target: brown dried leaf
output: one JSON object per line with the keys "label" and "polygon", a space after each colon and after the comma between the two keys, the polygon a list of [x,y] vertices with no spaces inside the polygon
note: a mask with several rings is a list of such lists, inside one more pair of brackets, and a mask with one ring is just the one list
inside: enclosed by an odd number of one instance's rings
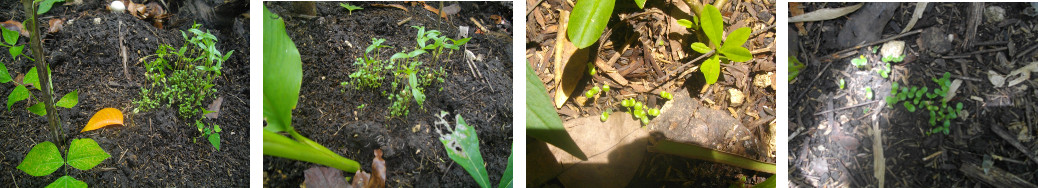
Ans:
{"label": "brown dried leaf", "polygon": [[27,31],[23,26],[22,23],[14,20],[9,20],[4,22],[0,22],[0,26],[1,26],[9,30],[15,31],[19,31],[20,35],[25,36],[23,37],[28,37],[29,35]]}
{"label": "brown dried leaf", "polygon": [[428,4],[423,3],[425,9],[431,12],[432,12],[437,15],[440,15],[440,11],[436,8]]}
{"label": "brown dried leaf", "polygon": [[382,157],[383,153],[381,149],[377,149],[374,151],[375,157],[372,163],[372,175],[373,179],[369,179],[368,187],[373,187],[380,188],[385,187],[385,185],[387,178],[386,170],[385,161]]}
{"label": "brown dried leaf", "polygon": [[332,187],[345,187],[349,186],[346,181],[341,172],[343,171],[334,168],[322,166],[315,166],[304,171],[304,185],[307,187],[317,188]]}
{"label": "brown dried leaf", "polygon": [[63,22],[63,20],[59,18],[57,18],[49,20],[49,27],[47,31],[49,33],[56,33],[60,31],[63,27],[64,20]]}
{"label": "brown dried leaf", "polygon": [[[798,16],[804,14],[804,10],[802,8],[801,3],[797,2],[789,2],[789,6],[790,16]],[[805,28],[804,27],[804,23],[801,22],[795,23],[795,24],[798,30],[798,34],[802,36],[807,34],[807,32]]]}
{"label": "brown dried leaf", "polygon": [[402,5],[398,4],[372,4],[372,6],[376,7],[393,8],[397,8],[406,11],[408,11],[408,9]]}
{"label": "brown dried leaf", "polygon": [[206,113],[204,116],[208,119],[217,119],[220,113],[220,108],[222,105],[223,99],[222,95],[221,97],[219,97],[215,100],[208,106],[207,111],[211,111],[210,113]]}
{"label": "brown dried leaf", "polygon": [[[577,84],[586,72],[586,66],[587,58],[589,54],[589,50],[578,50],[568,39],[564,33],[561,32],[557,34],[555,50],[555,61],[554,65],[555,69],[555,79],[554,83],[558,84],[555,91],[555,102],[556,108],[561,108],[568,99],[575,89]],[[559,23],[560,27],[560,31],[565,31],[568,26],[568,22],[569,12],[561,10]]]}

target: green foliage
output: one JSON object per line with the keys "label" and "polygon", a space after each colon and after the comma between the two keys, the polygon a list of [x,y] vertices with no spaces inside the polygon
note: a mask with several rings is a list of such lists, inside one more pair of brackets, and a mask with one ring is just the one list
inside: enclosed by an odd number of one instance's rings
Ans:
{"label": "green foliage", "polygon": [[[196,120],[195,123],[198,130],[203,134],[199,137],[207,138],[210,144],[219,151],[220,149],[220,137],[219,133],[223,130],[216,124],[212,124],[212,126],[208,126],[200,120]],[[207,114],[210,111],[206,111]]]}
{"label": "green foliage", "polygon": [[871,100],[873,97],[873,91],[872,93],[871,87],[867,87],[865,88],[866,94],[866,98],[867,100]]}
{"label": "green foliage", "polygon": [[[139,106],[135,111],[146,111],[158,107],[162,104],[169,108],[176,106],[179,117],[189,121],[193,119],[197,121],[205,112],[204,101],[214,96],[217,91],[214,79],[222,75],[222,64],[228,60],[234,51],[230,51],[225,54],[219,51],[216,47],[217,37],[207,30],[200,30],[201,24],[194,24],[187,32],[181,31],[185,44],[179,48],[162,43],[152,56],[153,60],[145,62],[146,76],[147,80],[151,81],[150,87],[141,87],[140,98],[133,102]],[[213,129],[210,125],[198,130],[203,137],[211,135]],[[213,144],[218,148],[218,144]]]}
{"label": "green foliage", "polygon": [[383,95],[392,101],[389,107],[390,117],[397,117],[409,115],[412,98],[420,108],[424,109],[425,94],[428,87],[435,83],[444,83],[443,77],[445,73],[443,67],[436,68],[429,66],[423,66],[425,59],[420,56],[430,52],[432,56],[431,62],[439,62],[439,57],[447,48],[448,54],[452,54],[454,50],[459,50],[470,38],[455,40],[441,35],[441,31],[433,30],[428,30],[420,26],[412,26],[418,30],[416,37],[417,46],[412,51],[404,51],[393,54],[388,60],[381,60],[378,49],[391,47],[383,45],[384,39],[372,39],[372,43],[365,51],[363,58],[358,58],[354,65],[358,66],[357,71],[350,74],[350,82],[342,82],[342,86],[352,85],[357,89],[369,89],[373,90],[381,88],[383,80],[390,77],[390,88],[381,91]]}
{"label": "green foliage", "polygon": [[351,5],[347,3],[340,3],[339,5],[344,8],[346,8],[349,12],[350,15],[352,15],[352,11],[354,10],[358,10],[363,9],[362,7]]}
{"label": "green foliage", "polygon": [[[1,32],[5,43],[0,43],[0,46],[9,48],[8,50],[12,58],[17,59],[18,56],[30,57],[22,53],[23,52],[25,45],[17,45],[18,40],[21,34],[17,31],[8,30],[6,27],[0,27],[0,34]],[[6,68],[4,66],[3,71],[6,71]],[[9,75],[6,77],[10,77]]]}
{"label": "green foliage", "polygon": [[[264,7],[263,19],[264,35],[263,43],[264,57],[263,64],[264,68],[263,87],[263,117],[267,125],[263,130],[263,154],[278,157],[315,163],[339,169],[348,172],[356,172],[359,168],[359,163],[341,156],[321,145],[299,134],[291,125],[291,110],[295,108],[298,101],[302,77],[301,61],[298,50],[286,32],[284,22],[281,18]],[[284,132],[289,134],[292,138],[277,133]]]}
{"label": "green foliage", "polygon": [[660,97],[664,99],[671,100],[673,100],[673,94],[666,91],[661,91],[660,93]]}
{"label": "green foliage", "polygon": [[857,58],[851,60],[851,64],[860,69],[861,68],[863,68],[867,63],[868,62],[865,56],[863,55],[862,55]]}
{"label": "green foliage", "polygon": [[842,78],[841,78],[838,83],[839,89],[843,90],[845,87],[845,80]]}
{"label": "green foliage", "polygon": [[[700,68],[708,85],[715,83],[720,73],[720,66],[721,58],[736,62],[744,62],[752,59],[752,55],[749,50],[741,46],[747,41],[752,31],[749,27],[743,27],[736,29],[728,34],[727,40],[723,44],[721,38],[723,31],[723,21],[720,13],[718,9],[712,5],[706,4],[703,9],[700,22],[703,31],[710,41],[710,45],[700,42],[696,42],[691,45],[692,49],[703,54],[707,54],[712,51],[716,52],[712,56],[703,62]],[[708,46],[720,46],[719,48],[711,48]]]}
{"label": "green foliage", "polygon": [[789,56],[788,59],[788,72],[789,76],[788,77],[788,81],[792,81],[799,75],[800,71],[806,67],[806,65],[798,61],[798,59],[794,56]]}
{"label": "green foliage", "polygon": [[[456,126],[453,128],[449,126],[449,122],[443,118],[448,114],[446,111],[442,111],[436,116],[440,119],[433,123],[437,126],[436,132],[440,135],[439,139],[445,148],[445,150],[450,158],[464,168],[475,180],[481,187],[486,188],[491,187],[483,159],[479,150],[479,142],[478,137],[474,128],[466,123],[460,114],[456,115]],[[444,126],[449,132],[444,134],[440,131],[439,126]]]}
{"label": "green foliage", "polygon": [[894,83],[891,88],[891,95],[885,99],[888,107],[893,108],[893,105],[900,102],[904,102],[903,105],[909,112],[914,112],[920,109],[927,110],[929,115],[929,123],[932,128],[926,134],[940,133],[949,134],[950,130],[951,120],[957,118],[962,110],[962,103],[958,103],[954,106],[950,106],[944,99],[950,86],[950,73],[946,73],[940,78],[931,79],[940,86],[931,90],[926,86],[920,88],[917,86],[912,86],[909,90],[908,86],[901,86],[897,83]]}
{"label": "green foliage", "polygon": [[621,106],[625,107],[629,113],[631,113],[634,119],[641,121],[642,125],[647,125],[650,119],[649,118],[650,116],[654,117],[660,114],[659,110],[655,108],[650,109],[643,103],[632,98],[628,98],[630,99],[625,99],[621,101]]}
{"label": "green foliage", "polygon": [[61,2],[65,2],[65,0],[42,0],[42,3],[40,0],[36,0],[36,2],[39,2],[37,13],[41,15],[47,13],[52,8],[55,3]]}
{"label": "green foliage", "polygon": [[889,75],[891,71],[890,64],[891,63],[885,63],[885,66],[880,68],[881,69],[876,69],[876,72],[880,74],[883,78],[888,78]]}
{"label": "green foliage", "polygon": [[608,120],[609,116],[609,110],[605,111],[604,110],[600,117],[601,121],[604,122]]}
{"label": "green foliage", "polygon": [[634,1],[640,9],[644,9],[644,5],[646,2],[646,0],[634,0]]}
{"label": "green foliage", "polygon": [[887,63],[892,62],[896,63],[901,62],[903,61],[905,56],[903,55],[899,55],[897,56],[885,56],[881,58],[881,61]]}
{"label": "green foliage", "polygon": [[610,19],[615,5],[615,0],[580,0],[574,6],[573,11],[569,18],[569,24],[566,32],[569,39],[577,48],[582,49],[590,46],[599,39]]}
{"label": "green foliage", "polygon": [[[66,164],[80,170],[86,171],[91,169],[112,156],[103,150],[94,140],[87,138],[72,140],[68,151],[67,162],[63,159],[61,153],[53,142],[46,141],[38,144],[32,148],[17,168],[26,173],[33,176],[45,176],[54,172],[62,166]],[[48,187],[86,187],[86,184],[71,177],[66,175],[51,183]]]}
{"label": "green foliage", "polygon": [[498,185],[498,188],[512,188],[513,186],[513,158],[515,153],[514,152],[514,144],[513,147],[512,152],[510,155],[508,159],[508,165]]}
{"label": "green foliage", "polygon": [[526,114],[526,131],[529,136],[553,145],[569,153],[574,156],[583,160],[587,160],[586,156],[576,144],[562,125],[562,122],[544,86],[544,83],[540,81],[528,63],[526,63],[526,99],[527,103]]}

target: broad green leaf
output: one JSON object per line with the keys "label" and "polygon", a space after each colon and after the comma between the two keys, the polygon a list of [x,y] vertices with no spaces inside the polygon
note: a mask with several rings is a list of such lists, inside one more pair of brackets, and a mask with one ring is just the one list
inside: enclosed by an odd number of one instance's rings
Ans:
{"label": "broad green leaf", "polygon": [[753,188],[775,188],[777,183],[776,175],[774,175],[770,177],[763,182],[759,183],[758,184],[753,186]]}
{"label": "broad green leaf", "polygon": [[711,51],[712,49],[705,44],[700,42],[696,42],[691,45],[691,48],[695,51],[700,53],[705,54]]}
{"label": "broad green leaf", "polygon": [[92,169],[94,167],[110,157],[112,156],[103,150],[93,139],[87,138],[75,139],[70,144],[68,155],[68,164],[71,166],[84,171]]}
{"label": "broad green leaf", "polygon": [[359,163],[349,159],[344,158],[336,154],[329,154],[302,143],[296,141],[265,128],[263,131],[263,154],[278,157],[314,163],[331,167],[349,172],[356,172],[359,168]]}
{"label": "broad green leaf", "polygon": [[417,103],[420,107],[424,104],[425,98],[426,96],[420,91],[415,72],[411,72],[409,75],[409,83],[412,95],[413,95]]}
{"label": "broad green leaf", "polygon": [[9,73],[7,68],[6,67],[3,63],[0,63],[0,83],[7,83],[13,80]]}
{"label": "broad green leaf", "polygon": [[640,9],[644,9],[644,5],[646,2],[646,0],[634,0],[636,4],[637,4]]}
{"label": "broad green leaf", "polygon": [[73,90],[75,91],[69,93],[64,96],[58,101],[54,104],[57,106],[67,108],[71,108],[77,105],[78,103],[78,95],[77,90]]}
{"label": "broad green leaf", "polygon": [[58,2],[65,2],[65,0],[43,0],[43,2],[38,5],[37,14],[41,14],[40,15],[47,13],[52,8],[53,4],[57,3]]}
{"label": "broad green leaf", "polygon": [[19,45],[17,46],[16,46],[9,48],[9,53],[11,54],[12,58],[16,58],[23,53],[24,45]]}
{"label": "broad green leaf", "polygon": [[390,62],[394,62],[395,64],[395,60],[398,59],[404,58],[404,59],[408,58],[408,54],[407,53],[399,52],[400,53],[396,53],[390,57]]}
{"label": "broad green leaf", "polygon": [[45,187],[46,188],[86,188],[88,187],[86,183],[78,180],[70,176],[66,175],[61,177]]}
{"label": "broad green leaf", "polygon": [[40,87],[39,82],[38,73],[36,67],[34,66],[27,72],[26,73],[22,83],[30,85],[34,88],[39,90]]}
{"label": "broad green leaf", "polygon": [[456,115],[456,126],[451,130],[449,124],[444,118],[448,112],[442,111],[437,117],[440,119],[435,122],[436,126],[443,125],[453,132],[440,135],[439,139],[444,146],[449,157],[465,169],[482,188],[490,188],[489,176],[484,166],[484,161],[480,153],[478,137],[474,128],[466,123],[460,114]]}
{"label": "broad green leaf", "polygon": [[263,113],[268,125],[265,129],[276,132],[287,130],[291,128],[291,112],[296,106],[298,101],[302,78],[302,71],[300,55],[295,45],[287,34],[283,20],[275,14],[272,13],[264,6],[264,39],[263,56],[264,60],[263,64],[264,70],[263,85]]}
{"label": "broad green leaf", "polygon": [[45,116],[47,113],[45,106],[43,102],[39,102],[34,105],[30,106],[27,110],[32,113],[36,114],[40,116]]}
{"label": "broad green leaf", "polygon": [[714,55],[703,62],[703,64],[699,67],[704,76],[707,84],[714,84],[719,76],[720,70],[720,61],[718,55]]}
{"label": "broad green leaf", "polygon": [[579,0],[576,4],[571,15],[570,15],[568,24],[567,35],[574,45],[578,48],[582,49],[590,46],[599,39],[610,19],[615,5],[615,0]]}
{"label": "broad green leaf", "polygon": [[220,135],[217,133],[212,133],[214,134],[209,134],[208,139],[211,144],[219,151],[220,149]]}
{"label": "broad green leaf", "polygon": [[515,153],[514,152],[514,144],[513,146],[512,153],[511,153],[509,158],[508,159],[508,165],[498,185],[498,188],[512,188],[513,186],[513,158]]}
{"label": "broad green leaf", "polygon": [[742,27],[728,34],[728,35],[723,44],[722,48],[726,46],[741,46],[746,42],[750,35],[752,31],[749,27]]}
{"label": "broad green leaf", "polygon": [[34,146],[25,157],[21,163],[16,168],[33,176],[43,176],[48,175],[54,172],[64,164],[64,161],[55,144],[49,141],[45,141]]}
{"label": "broad green leaf", "polygon": [[752,55],[749,50],[743,47],[739,46],[723,46],[719,51],[720,53],[725,55],[725,57],[732,61],[739,62],[744,62],[752,59]]}
{"label": "broad green leaf", "polygon": [[409,58],[413,58],[418,56],[427,52],[427,51],[421,49],[417,49],[413,51],[408,53],[407,55]]}
{"label": "broad green leaf", "polygon": [[693,26],[694,26],[692,21],[684,19],[681,19],[677,20],[677,22],[678,24],[687,28],[693,28]]}
{"label": "broad green leaf", "polygon": [[7,106],[8,110],[10,110],[11,106],[15,103],[26,99],[30,96],[30,92],[24,86],[18,85],[20,86],[16,86],[16,88],[12,90],[8,97]]}
{"label": "broad green leaf", "polygon": [[701,20],[702,24],[701,26],[703,31],[707,36],[711,43],[716,46],[720,46],[721,39],[723,30],[723,22],[722,17],[718,9],[712,5],[706,4],[701,12]]}
{"label": "broad green leaf", "polygon": [[548,143],[560,148],[574,156],[583,160],[587,160],[586,156],[576,144],[562,125],[561,119],[555,110],[554,106],[543,84],[531,67],[527,63],[526,84],[526,98],[527,106],[526,113],[527,123],[526,128],[528,135],[534,138]]}
{"label": "broad green leaf", "polygon": [[5,42],[10,45],[12,45],[12,46],[16,44],[20,35],[19,31],[8,30],[6,27],[0,27],[0,33],[1,31]]}

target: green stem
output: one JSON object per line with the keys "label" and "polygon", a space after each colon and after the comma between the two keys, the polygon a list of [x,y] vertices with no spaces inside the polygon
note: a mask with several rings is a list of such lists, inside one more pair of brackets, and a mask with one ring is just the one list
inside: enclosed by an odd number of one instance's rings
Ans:
{"label": "green stem", "polygon": [[[316,145],[324,149],[319,149],[313,145],[313,141],[304,138],[304,142],[311,142],[311,144],[302,143],[285,136],[263,129],[263,154],[273,156],[319,164],[331,167],[352,173],[357,171],[360,166],[357,162],[343,157],[330,151],[322,146]],[[299,138],[303,136],[297,137],[298,133],[294,133],[295,131],[289,130],[289,132],[293,132],[294,137]]]}
{"label": "green stem", "polygon": [[38,72],[40,84],[43,90],[43,101],[45,105],[49,125],[53,131],[57,143],[63,143],[64,139],[61,134],[60,128],[60,123],[54,105],[54,101],[52,96],[53,92],[51,79],[48,73],[47,64],[44,54],[37,22],[36,19],[36,11],[32,0],[22,0],[27,20],[27,28],[30,34],[29,42],[30,48],[36,58],[35,65]]}
{"label": "green stem", "polygon": [[776,168],[775,164],[762,162],[741,156],[726,153],[710,149],[695,145],[681,143],[664,140],[659,140],[654,146],[650,145],[647,149],[651,152],[655,152],[675,155],[712,162],[725,164],[745,169],[747,169],[774,174],[776,173]]}

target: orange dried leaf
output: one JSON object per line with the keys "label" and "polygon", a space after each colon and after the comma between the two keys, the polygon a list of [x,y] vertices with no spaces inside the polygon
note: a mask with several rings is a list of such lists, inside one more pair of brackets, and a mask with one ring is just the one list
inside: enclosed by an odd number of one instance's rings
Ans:
{"label": "orange dried leaf", "polygon": [[408,11],[408,9],[402,5],[398,4],[372,4],[372,6],[376,7],[393,8],[397,8],[406,11]]}
{"label": "orange dried leaf", "polygon": [[110,125],[123,125],[123,114],[118,110],[114,108],[104,108],[93,115],[87,124],[81,132],[89,131],[94,130]]}

